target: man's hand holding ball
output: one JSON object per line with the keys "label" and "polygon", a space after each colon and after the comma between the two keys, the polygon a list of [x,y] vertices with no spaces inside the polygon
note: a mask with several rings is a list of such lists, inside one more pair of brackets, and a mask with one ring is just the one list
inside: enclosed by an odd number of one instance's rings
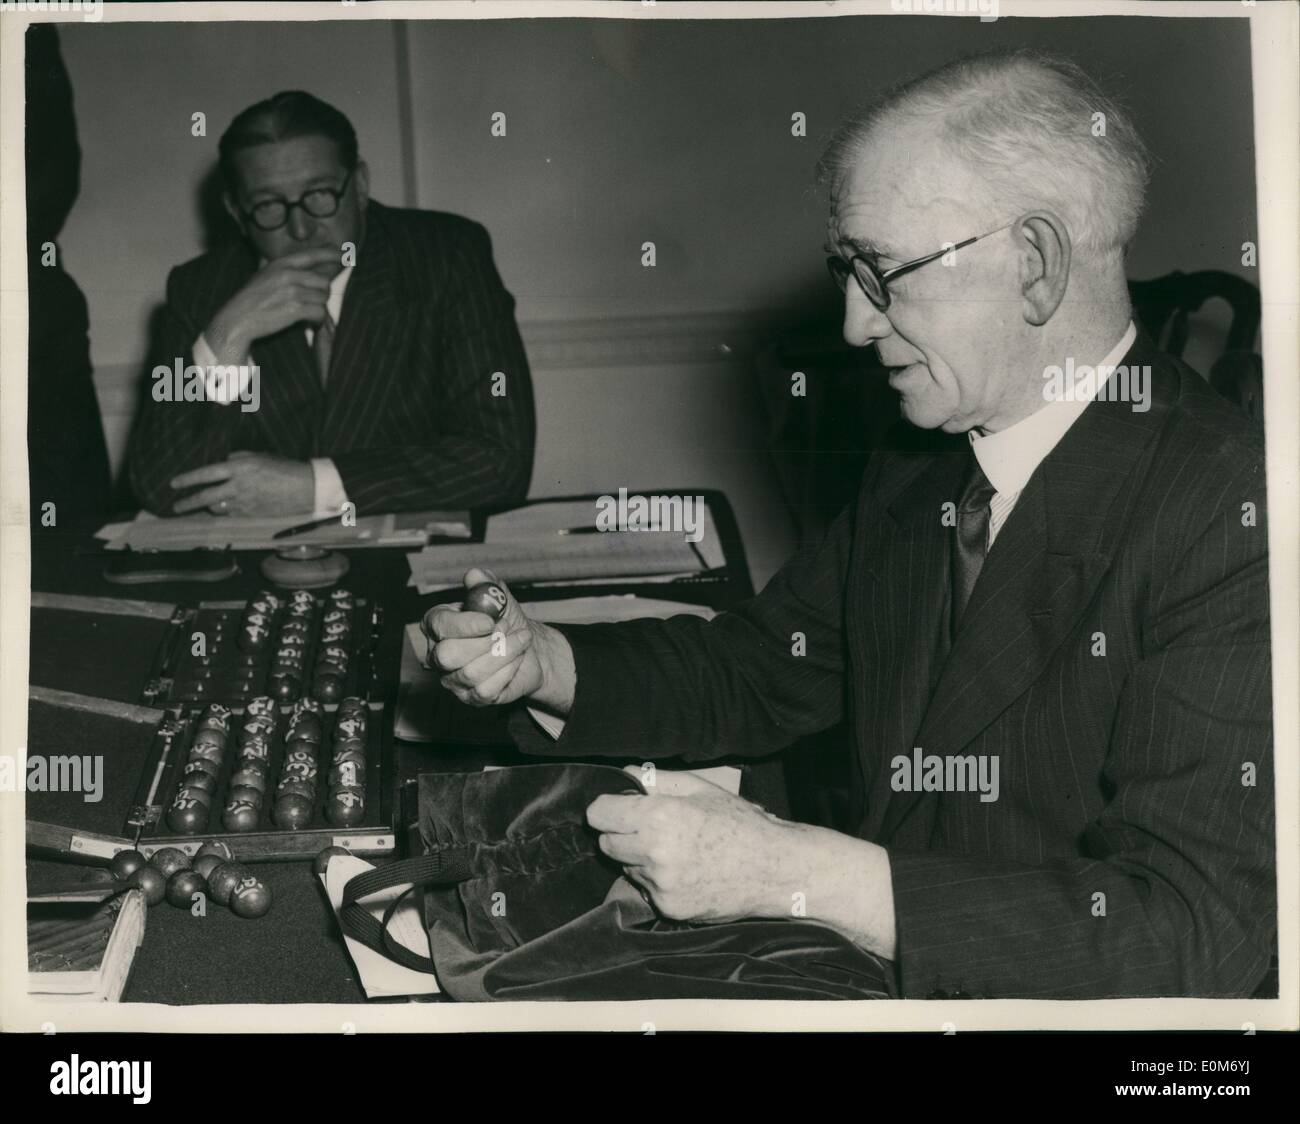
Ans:
{"label": "man's hand holding ball", "polygon": [[465,573],[466,598],[460,606],[438,605],[426,612],[421,625],[430,642],[429,663],[443,673],[440,682],[462,702],[472,706],[504,705],[522,699],[564,716],[573,704],[576,676],[572,652],[566,639],[550,626],[528,619],[504,583],[497,581],[490,572],[475,568]]}

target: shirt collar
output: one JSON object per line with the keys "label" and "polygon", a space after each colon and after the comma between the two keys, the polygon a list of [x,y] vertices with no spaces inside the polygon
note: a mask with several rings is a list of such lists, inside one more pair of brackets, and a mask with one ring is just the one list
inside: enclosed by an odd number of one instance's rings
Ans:
{"label": "shirt collar", "polygon": [[1136,326],[1130,321],[1122,337],[1104,358],[1094,365],[1098,378],[1079,382],[1073,393],[1047,403],[1032,414],[1004,430],[982,436],[972,429],[968,434],[975,455],[984,474],[999,494],[1008,495],[1020,492],[1038,466],[1052,450],[1109,379],[1113,369],[1132,345],[1136,337]]}

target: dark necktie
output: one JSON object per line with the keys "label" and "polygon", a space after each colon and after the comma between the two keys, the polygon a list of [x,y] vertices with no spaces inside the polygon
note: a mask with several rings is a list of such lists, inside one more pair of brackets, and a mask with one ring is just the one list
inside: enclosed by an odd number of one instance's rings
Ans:
{"label": "dark necktie", "polygon": [[951,635],[955,636],[963,614],[968,604],[986,556],[990,515],[990,502],[996,491],[983,472],[976,457],[972,452],[965,482],[958,504],[956,526],[953,533]]}
{"label": "dark necktie", "polygon": [[324,318],[314,331],[312,348],[321,385],[323,389],[327,382],[332,354],[335,330],[334,323],[327,310]]}

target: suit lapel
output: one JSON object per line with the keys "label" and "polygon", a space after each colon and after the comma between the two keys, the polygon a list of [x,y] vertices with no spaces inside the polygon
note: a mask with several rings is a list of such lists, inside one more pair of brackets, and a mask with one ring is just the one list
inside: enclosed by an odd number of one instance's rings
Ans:
{"label": "suit lapel", "polygon": [[[1093,401],[1031,477],[989,553],[914,742],[926,755],[959,754],[1037,679],[1054,652],[1073,632],[1108,569],[1124,527],[1131,516],[1130,502],[1137,489],[1127,486],[1150,451],[1165,410],[1161,397],[1170,393],[1170,381],[1160,377],[1161,367],[1154,365],[1157,400],[1148,414],[1134,414],[1130,403]],[[882,826],[882,838],[889,838],[923,801],[924,793],[893,793]],[[1139,340],[1125,358],[1124,363],[1153,362],[1145,340]]]}
{"label": "suit lapel", "polygon": [[937,679],[947,599],[934,593],[945,589],[948,581],[947,532],[941,521],[944,503],[955,500],[964,463],[961,452],[891,457],[871,491],[880,503],[862,512],[858,522],[865,536],[861,550],[869,580],[854,582],[850,588],[850,619],[855,622],[855,645],[861,650],[870,646],[860,674],[864,696],[857,701],[873,751],[860,755],[866,796],[865,837],[872,838],[887,801],[887,776],[881,769],[895,754],[908,748],[920,725]]}
{"label": "suit lapel", "polygon": [[407,309],[400,281],[400,261],[381,206],[373,203],[368,208],[366,236],[358,258],[356,270],[348,284],[335,339],[331,369],[325,392],[321,437],[327,448],[338,445],[337,438],[346,433],[363,434],[372,429],[376,420],[392,407],[388,398],[400,384],[393,364],[384,357],[395,353],[403,340]]}

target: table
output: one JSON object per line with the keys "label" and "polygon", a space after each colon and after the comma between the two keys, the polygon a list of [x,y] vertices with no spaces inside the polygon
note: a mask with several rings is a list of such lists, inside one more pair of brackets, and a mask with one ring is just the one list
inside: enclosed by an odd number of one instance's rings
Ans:
{"label": "table", "polygon": [[[152,909],[123,1001],[170,1003],[351,1003],[365,1000],[328,903],[307,862],[257,863],[257,873],[272,890],[275,906],[265,918],[246,921],[215,904],[203,918],[163,904]],[[52,530],[33,534],[32,585],[38,591],[173,602],[243,598],[268,585],[257,567],[264,552],[239,553],[240,573],[218,583],[159,583],[121,587],[102,578],[103,556],[83,553],[94,541]],[[437,720],[445,738],[437,746],[397,743],[398,784],[423,772],[455,772],[536,761],[519,753],[507,737],[503,718],[495,711],[468,709],[446,693]],[[725,608],[753,595],[742,543],[730,505],[721,492],[688,488],[684,494],[704,494],[713,514],[727,565],[706,582],[515,589],[521,601],[632,592]],[[340,585],[386,606],[382,646],[393,652],[403,642],[404,624],[419,619],[432,604],[459,599],[455,591],[423,596],[406,584],[409,572],[405,549],[348,551],[351,568]],[[780,816],[787,813],[780,761],[744,762],[743,792]],[[29,881],[66,880],[80,869],[42,858],[28,858]]]}

